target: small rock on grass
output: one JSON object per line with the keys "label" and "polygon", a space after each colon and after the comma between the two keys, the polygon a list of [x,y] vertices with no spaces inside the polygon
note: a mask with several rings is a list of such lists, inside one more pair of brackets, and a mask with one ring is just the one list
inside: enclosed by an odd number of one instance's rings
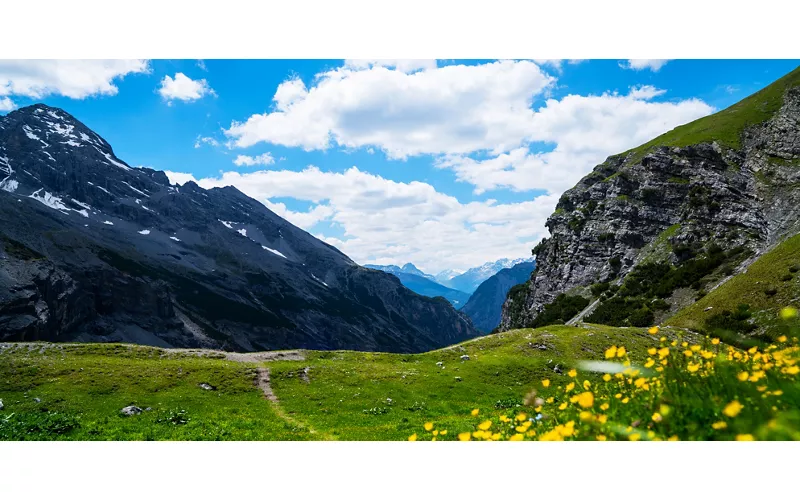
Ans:
{"label": "small rock on grass", "polygon": [[457,382],[461,382],[462,380],[463,379],[459,376],[456,376],[455,379]]}
{"label": "small rock on grass", "polygon": [[2,399],[0,399],[0,410],[3,410],[4,409],[4,405]]}
{"label": "small rock on grass", "polygon": [[460,356],[460,359],[463,361],[469,361],[470,359],[469,355],[465,355],[467,354]]}
{"label": "small rock on grass", "polygon": [[124,415],[129,416],[131,416],[140,414],[143,410],[140,408],[136,406],[132,405],[125,407],[119,411]]}
{"label": "small rock on grass", "polygon": [[199,386],[200,387],[205,390],[215,390],[215,387],[207,383],[200,383]]}

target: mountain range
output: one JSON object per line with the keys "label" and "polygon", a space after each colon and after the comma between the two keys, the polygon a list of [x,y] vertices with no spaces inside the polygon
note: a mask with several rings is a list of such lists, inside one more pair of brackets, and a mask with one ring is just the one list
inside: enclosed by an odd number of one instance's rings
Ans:
{"label": "mountain range", "polygon": [[209,347],[240,351],[298,348],[341,349],[417,352],[440,347],[479,335],[467,317],[456,311],[446,300],[423,297],[406,289],[396,277],[357,265],[343,253],[294,226],[233,187],[203,189],[193,182],[172,186],[164,172],[130,166],[116,156],[110,144],[64,110],[39,104],[18,109],[0,119],[0,340],[60,340],[130,342],[160,346]]}
{"label": "mountain range", "polygon": [[491,332],[500,324],[503,304],[510,289],[527,281],[536,266],[535,260],[517,263],[512,267],[502,269],[482,283],[477,288],[461,311],[470,317],[474,325],[483,332]]}
{"label": "mountain range", "polygon": [[412,264],[408,263],[401,268],[393,265],[385,266],[381,266],[368,264],[363,267],[365,267],[382,271],[393,275],[399,278],[402,284],[411,290],[421,295],[429,297],[435,297],[440,296],[446,298],[457,310],[465,305],[470,298],[470,294],[447,287],[433,280],[433,276],[426,274],[419,270]]}
{"label": "mountain range", "polygon": [[[511,259],[505,258],[493,262],[489,262],[477,267],[471,268],[465,272],[453,275],[455,273],[448,270],[440,274],[439,283],[450,288],[453,288],[471,294],[485,281],[503,269],[510,268],[520,263],[533,261],[534,257]],[[451,278],[444,278],[452,274]]]}

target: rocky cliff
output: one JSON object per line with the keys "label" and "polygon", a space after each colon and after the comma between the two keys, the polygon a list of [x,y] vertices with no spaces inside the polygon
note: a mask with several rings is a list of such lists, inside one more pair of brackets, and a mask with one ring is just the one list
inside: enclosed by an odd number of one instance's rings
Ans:
{"label": "rocky cliff", "polygon": [[35,104],[0,117],[0,340],[39,340],[122,341],[164,346],[205,346],[244,351],[289,348],[343,349],[415,352],[444,346],[478,335],[468,319],[442,299],[424,298],[403,287],[397,277],[360,267],[342,253],[277,216],[261,203],[230,187],[205,190],[191,182],[179,187],[171,185],[164,172],[132,167],[116,157],[109,143],[63,110]]}
{"label": "rocky cliff", "polygon": [[659,311],[673,310],[695,299],[750,258],[800,229],[800,70],[796,70],[775,83],[726,110],[678,128],[638,148],[607,159],[562,196],[547,225],[551,235],[532,250],[537,258],[537,268],[528,284],[512,290],[503,306],[501,330],[553,322],[566,322],[583,310],[587,320],[615,324],[644,324],[659,317]]}

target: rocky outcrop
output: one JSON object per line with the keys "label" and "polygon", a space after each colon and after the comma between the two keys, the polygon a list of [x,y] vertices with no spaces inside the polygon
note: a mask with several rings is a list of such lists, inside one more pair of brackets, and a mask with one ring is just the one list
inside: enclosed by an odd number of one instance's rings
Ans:
{"label": "rocky outcrop", "polygon": [[259,202],[230,187],[206,190],[191,182],[180,186],[171,185],[164,172],[131,167],[117,157],[108,143],[63,110],[38,104],[9,113],[0,120],[0,340],[35,340],[120,341],[162,346],[209,347],[243,351],[297,348],[375,350],[418,353],[479,335],[469,320],[443,300],[419,296],[404,287],[396,277],[360,267],[340,251],[283,220]]}
{"label": "rocky outcrop", "polygon": [[[598,282],[617,282],[638,264],[646,260],[675,263],[684,259],[683,250],[713,243],[724,249],[742,247],[758,253],[786,236],[800,231],[800,88],[791,83],[798,80],[797,70],[781,81],[780,100],[774,112],[756,124],[744,122],[734,135],[730,131],[747,112],[757,117],[773,101],[766,101],[776,90],[769,88],[728,110],[708,118],[698,126],[691,124],[667,134],[643,147],[609,158],[562,196],[555,211],[546,222],[551,235],[536,247],[537,268],[528,284],[509,296],[504,305],[500,329],[504,330],[531,325],[546,305],[563,293],[590,296],[587,287]],[[700,131],[707,135],[719,128],[719,140],[693,142],[687,131],[704,129]]]}

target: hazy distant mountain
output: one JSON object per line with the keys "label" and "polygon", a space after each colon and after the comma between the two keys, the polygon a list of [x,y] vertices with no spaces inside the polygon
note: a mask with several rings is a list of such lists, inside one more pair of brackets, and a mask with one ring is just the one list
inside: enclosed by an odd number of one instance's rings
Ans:
{"label": "hazy distant mountain", "polygon": [[463,273],[465,271],[459,270],[447,269],[442,271],[435,275],[435,281],[441,284],[445,283],[451,279]]}
{"label": "hazy distant mountain", "polygon": [[392,274],[397,275],[398,273],[402,273],[419,276],[426,278],[433,281],[437,281],[435,276],[425,273],[419,269],[413,263],[407,263],[401,267],[394,265],[382,265],[368,264],[363,267],[379,270]]}
{"label": "hazy distant mountain", "polygon": [[535,261],[519,263],[510,268],[502,269],[481,284],[461,310],[472,319],[473,325],[484,332],[489,332],[499,325],[501,318],[502,308],[509,290],[514,286],[527,281],[536,266]]}
{"label": "hazy distant mountain", "polygon": [[[454,307],[459,308],[463,307],[469,299],[470,295],[462,291],[449,288],[433,280],[432,276],[421,272],[412,264],[407,264],[401,268],[397,266],[381,266],[368,264],[363,267],[384,271],[398,277],[403,285],[415,292],[421,295],[432,297],[441,296],[448,300]],[[404,272],[405,269],[414,270],[420,274]]]}
{"label": "hazy distant mountain", "polygon": [[528,258],[508,259],[502,259],[492,262],[488,262],[478,267],[472,268],[463,273],[446,280],[440,279],[437,281],[445,286],[471,294],[486,280],[498,272],[503,269],[510,268],[520,263],[533,261],[533,257]]}

